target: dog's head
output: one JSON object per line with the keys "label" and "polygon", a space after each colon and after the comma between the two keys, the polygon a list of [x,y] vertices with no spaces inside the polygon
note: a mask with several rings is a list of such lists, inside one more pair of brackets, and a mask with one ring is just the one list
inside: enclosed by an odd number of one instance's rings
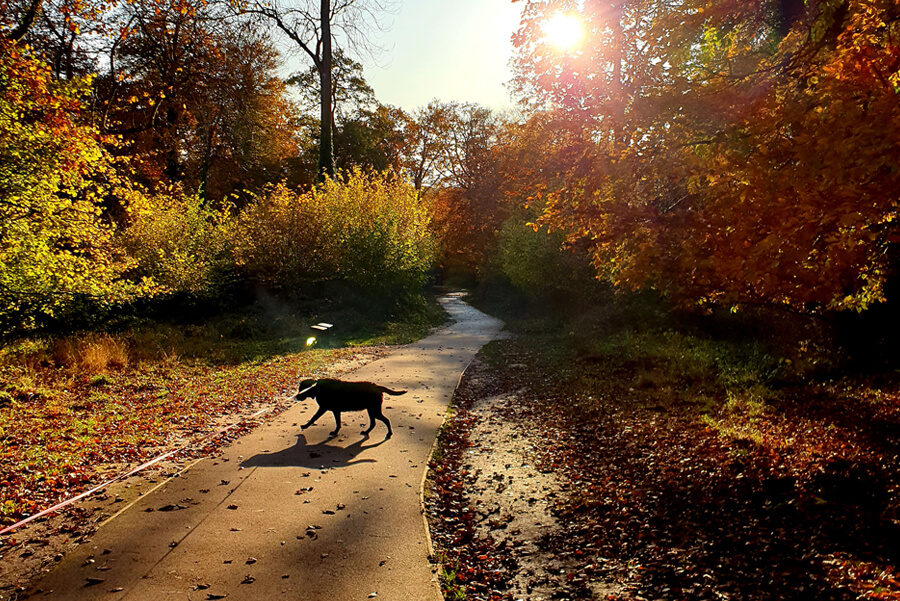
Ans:
{"label": "dog's head", "polygon": [[316,396],[316,387],[317,381],[314,379],[304,379],[299,382],[298,388],[298,392],[295,396],[295,400],[299,401]]}

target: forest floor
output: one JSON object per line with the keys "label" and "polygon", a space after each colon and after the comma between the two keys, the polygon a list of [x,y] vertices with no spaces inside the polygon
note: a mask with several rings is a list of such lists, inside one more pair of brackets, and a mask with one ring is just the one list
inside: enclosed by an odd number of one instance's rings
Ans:
{"label": "forest floor", "polygon": [[427,505],[445,598],[462,600],[637,599],[900,599],[900,379],[897,372],[852,377],[787,380],[776,378],[780,362],[753,345],[738,345],[673,331],[637,332],[612,328],[576,331],[544,319],[510,324],[516,336],[489,344],[467,371],[455,398],[455,415],[445,424],[431,468]]}
{"label": "forest floor", "polygon": [[[23,341],[0,350],[0,529],[69,498],[164,453],[184,447],[175,457],[149,471],[148,482],[164,474],[180,471],[182,464],[217,449],[257,426],[259,419],[248,419],[263,408],[272,416],[284,410],[300,375],[337,376],[386,355],[392,345],[415,341],[447,317],[434,303],[397,319],[373,319],[353,311],[313,316],[296,316],[285,310],[256,307],[244,314],[220,316],[200,324],[182,325],[151,324],[136,330],[112,335],[86,334],[66,338]],[[79,541],[87,539],[97,527],[99,504],[88,502],[66,507],[36,529],[25,529],[0,536],[0,599],[14,592]],[[320,320],[335,324],[332,334],[325,336],[308,328]],[[128,490],[113,501],[128,505]],[[312,345],[306,343],[313,333],[320,338]],[[234,425],[228,432],[216,435],[223,427]]]}

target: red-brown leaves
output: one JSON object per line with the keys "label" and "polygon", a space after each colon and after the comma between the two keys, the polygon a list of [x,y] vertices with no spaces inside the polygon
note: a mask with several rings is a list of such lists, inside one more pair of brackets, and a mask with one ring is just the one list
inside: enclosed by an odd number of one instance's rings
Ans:
{"label": "red-brown leaves", "polygon": [[[612,354],[603,360],[558,364],[548,358],[548,340],[502,342],[498,362],[470,373],[459,400],[464,408],[472,395],[516,395],[503,417],[531,432],[540,468],[562,477],[569,485],[556,504],[556,516],[566,529],[539,543],[559,556],[574,559],[579,567],[566,582],[601,583],[611,579],[626,588],[615,598],[656,599],[900,599],[897,552],[900,479],[900,396],[896,381],[861,380],[821,385],[806,384],[784,389],[760,410],[711,405],[705,419],[685,387],[638,385],[653,362],[622,361]],[[498,549],[471,521],[471,478],[457,471],[468,444],[465,434],[471,426],[471,415],[463,409],[444,432],[441,463],[432,466],[436,481],[435,539],[449,566],[460,566],[456,581],[474,598],[489,598],[483,591],[503,588],[516,571],[507,549]]]}
{"label": "red-brown leaves", "polygon": [[810,310],[867,307],[884,299],[883,287],[895,256],[889,246],[897,220],[900,174],[897,170],[900,111],[897,94],[896,7],[890,2],[853,2],[819,6],[789,23],[774,24],[768,4],[719,1],[666,5],[638,0],[618,3],[601,17],[587,10],[583,17],[591,38],[576,62],[556,56],[541,38],[540,23],[568,3],[530,3],[517,38],[520,89],[532,102],[550,101],[586,132],[586,139],[573,144],[577,157],[563,159],[552,151],[539,160],[550,174],[521,174],[551,188],[544,220],[591,246],[599,275],[624,288],[656,287],[684,304],[768,302]]}

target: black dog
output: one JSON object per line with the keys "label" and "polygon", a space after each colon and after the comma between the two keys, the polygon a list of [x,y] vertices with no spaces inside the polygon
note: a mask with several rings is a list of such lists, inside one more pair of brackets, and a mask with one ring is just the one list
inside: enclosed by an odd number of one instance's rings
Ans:
{"label": "black dog", "polygon": [[346,411],[367,410],[370,421],[369,428],[361,434],[368,435],[374,427],[376,418],[385,423],[388,429],[386,439],[392,436],[391,422],[382,414],[383,393],[396,396],[404,394],[408,391],[397,391],[369,382],[348,382],[332,379],[304,379],[299,384],[299,389],[295,399],[299,401],[308,398],[315,398],[319,406],[315,414],[301,429],[306,429],[327,411],[332,411],[337,426],[330,436],[336,436],[341,428],[340,413]]}

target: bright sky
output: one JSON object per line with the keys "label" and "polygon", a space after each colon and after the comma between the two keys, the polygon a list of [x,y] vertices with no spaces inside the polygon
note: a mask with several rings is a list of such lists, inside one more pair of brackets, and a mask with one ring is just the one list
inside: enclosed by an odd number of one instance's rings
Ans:
{"label": "bright sky", "polygon": [[396,0],[396,14],[386,19],[387,30],[378,41],[385,51],[375,59],[363,57],[365,76],[380,102],[411,110],[424,105],[433,99],[471,101],[497,109],[509,108],[513,103],[504,84],[512,78],[508,62],[512,55],[511,35],[518,27],[522,2],[513,4],[510,0]]}

